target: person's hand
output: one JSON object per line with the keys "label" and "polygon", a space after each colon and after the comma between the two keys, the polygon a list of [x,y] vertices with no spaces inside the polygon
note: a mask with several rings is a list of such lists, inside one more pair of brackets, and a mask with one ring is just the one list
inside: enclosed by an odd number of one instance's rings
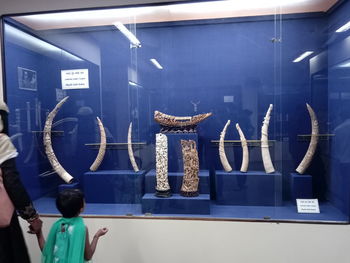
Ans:
{"label": "person's hand", "polygon": [[30,222],[29,229],[28,233],[33,234],[37,234],[41,231],[43,223],[41,219],[39,218],[37,218],[31,221]]}
{"label": "person's hand", "polygon": [[96,232],[96,233],[94,237],[98,238],[104,235],[108,232],[108,229],[106,228],[102,228],[100,229]]}

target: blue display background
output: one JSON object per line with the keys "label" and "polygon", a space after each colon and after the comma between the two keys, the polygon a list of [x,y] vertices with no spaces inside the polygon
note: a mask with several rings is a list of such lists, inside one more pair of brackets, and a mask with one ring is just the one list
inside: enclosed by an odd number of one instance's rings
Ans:
{"label": "blue display background", "polygon": [[[288,177],[301,160],[308,146],[308,142],[300,140],[300,134],[310,134],[310,122],[305,103],[310,103],[319,118],[320,134],[337,134],[328,140],[320,140],[316,155],[307,173],[313,176],[313,196],[322,201],[329,200],[345,213],[349,214],[349,173],[350,152],[346,132],[342,132],[350,113],[349,92],[345,91],[349,84],[349,68],[336,68],[336,65],[350,58],[350,33],[335,34],[334,30],[349,20],[350,3],[346,1],[329,14],[307,14],[282,16],[281,20],[274,17],[260,17],[145,24],[136,24],[136,34],[142,44],[141,48],[131,48],[126,38],[113,27],[99,27],[33,32],[52,44],[59,36],[61,47],[68,51],[77,47],[68,46],[72,39],[78,36],[89,41],[99,49],[99,64],[86,61],[74,61],[63,57],[53,58],[30,49],[10,39],[5,33],[4,51],[7,101],[11,110],[10,119],[10,134],[22,133],[23,148],[15,141],[21,152],[17,162],[24,181],[32,197],[37,198],[52,191],[61,182],[56,175],[37,177],[41,173],[51,169],[44,156],[40,133],[33,133],[27,130],[26,102],[31,104],[31,130],[38,131],[40,125],[36,124],[33,105],[40,100],[42,107],[42,128],[47,114],[57,103],[56,89],[61,87],[60,70],[89,68],[90,86],[89,90],[71,90],[64,92],[71,97],[54,120],[70,117],[78,118],[56,128],[64,131],[63,136],[55,136],[53,141],[56,154],[63,166],[77,178],[88,170],[98,151],[85,146],[86,143],[99,143],[99,134],[95,117],[100,116],[107,130],[107,142],[126,142],[129,123],[133,121],[133,142],[147,142],[146,146],[134,148],[136,160],[143,170],[155,168],[154,144],[159,125],[153,121],[154,109],[171,115],[187,116],[211,111],[214,115],[198,125],[198,143],[200,168],[212,171],[222,169],[218,155],[218,146],[210,141],[217,140],[227,120],[232,120],[226,134],[226,140],[239,139],[234,123],[239,123],[247,139],[259,140],[262,121],[270,103],[274,105],[269,130],[269,138],[276,141],[270,149],[276,170],[283,175],[283,189],[288,189]],[[100,170],[123,170],[132,169],[127,155],[126,146],[108,150]],[[37,71],[38,92],[18,90],[17,67],[22,67]],[[263,166],[259,147],[250,147],[250,170],[263,171]],[[241,161],[241,146],[226,147],[227,156],[235,170],[239,169]],[[307,50],[315,51],[312,60],[306,59],[299,63],[291,63],[295,58]],[[150,58],[156,58],[164,68],[160,71],[149,62]],[[16,121],[16,112],[20,112],[20,128]],[[31,158],[27,159],[32,143],[34,148]],[[289,200],[288,191],[284,190],[283,198]],[[198,103],[196,112],[193,103]]]}

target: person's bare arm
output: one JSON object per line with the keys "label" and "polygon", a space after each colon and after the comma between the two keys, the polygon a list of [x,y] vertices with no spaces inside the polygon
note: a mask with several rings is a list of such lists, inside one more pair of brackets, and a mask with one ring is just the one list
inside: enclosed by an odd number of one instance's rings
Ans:
{"label": "person's bare arm", "polygon": [[89,237],[88,228],[86,228],[86,232],[85,249],[84,256],[85,260],[90,260],[93,256],[95,252],[97,245],[99,237],[100,237],[104,235],[108,232],[108,229],[106,228],[99,229],[94,236],[90,244]]}
{"label": "person's bare arm", "polygon": [[42,232],[42,230],[41,230],[37,233],[36,234],[39,246],[41,251],[43,251],[43,249],[45,245],[45,240],[44,236]]}

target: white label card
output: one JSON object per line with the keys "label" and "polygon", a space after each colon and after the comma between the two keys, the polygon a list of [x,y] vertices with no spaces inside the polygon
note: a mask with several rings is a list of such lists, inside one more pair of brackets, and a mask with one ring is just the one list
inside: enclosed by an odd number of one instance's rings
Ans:
{"label": "white label card", "polygon": [[298,213],[320,213],[319,205],[318,200],[319,199],[296,199],[297,205],[297,209]]}
{"label": "white label card", "polygon": [[88,69],[74,69],[70,70],[61,70],[61,75],[62,89],[88,89],[89,87],[89,80]]}

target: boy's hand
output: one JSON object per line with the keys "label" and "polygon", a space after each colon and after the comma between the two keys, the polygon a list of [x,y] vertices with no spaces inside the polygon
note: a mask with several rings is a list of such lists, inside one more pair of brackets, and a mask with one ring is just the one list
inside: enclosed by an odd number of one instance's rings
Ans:
{"label": "boy's hand", "polygon": [[100,229],[96,232],[95,237],[99,238],[100,237],[104,235],[108,232],[108,229],[106,228],[102,228]]}

